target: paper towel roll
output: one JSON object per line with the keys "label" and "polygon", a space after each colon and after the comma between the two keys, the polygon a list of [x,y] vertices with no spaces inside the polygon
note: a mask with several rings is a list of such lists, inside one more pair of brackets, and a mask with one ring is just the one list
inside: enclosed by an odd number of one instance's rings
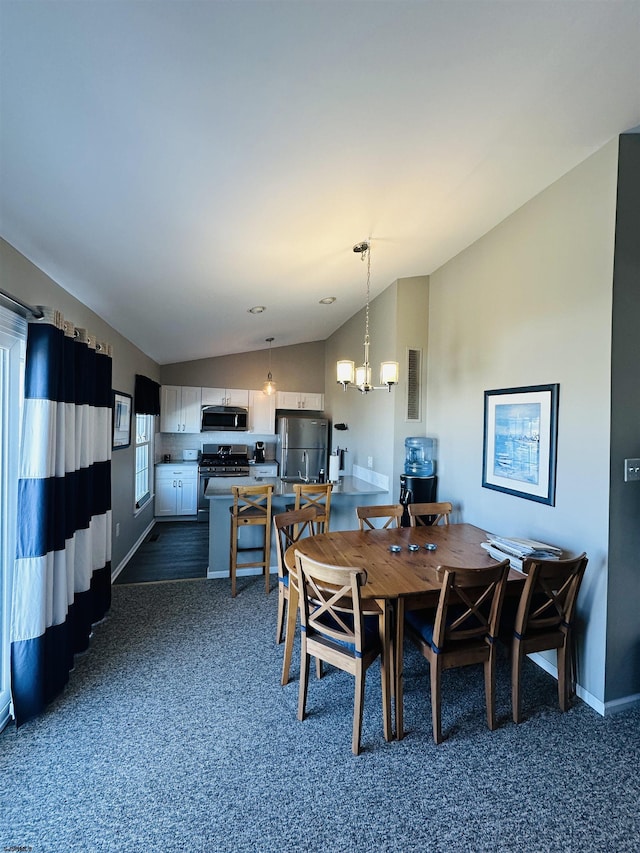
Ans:
{"label": "paper towel roll", "polygon": [[337,482],[339,479],[339,466],[340,460],[339,456],[330,455],[329,460],[329,476],[328,478],[330,482]]}

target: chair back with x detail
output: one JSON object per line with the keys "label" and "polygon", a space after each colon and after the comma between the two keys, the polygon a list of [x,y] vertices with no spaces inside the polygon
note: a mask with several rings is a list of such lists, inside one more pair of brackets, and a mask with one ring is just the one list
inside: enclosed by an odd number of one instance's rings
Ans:
{"label": "chair back with x detail", "polygon": [[274,515],[273,520],[277,552],[278,574],[278,607],[276,633],[276,642],[281,644],[284,632],[285,646],[281,682],[283,686],[288,683],[293,646],[295,626],[298,608],[299,590],[297,578],[294,572],[290,573],[287,569],[284,556],[288,548],[305,536],[314,534],[314,522],[317,512],[315,507],[311,506],[300,510],[294,510]]}
{"label": "chair back with x detail", "polygon": [[485,696],[488,728],[495,729],[495,651],[500,615],[510,561],[506,559],[495,567],[467,568],[440,566],[436,572],[442,579],[437,609],[408,611],[405,617],[406,634],[412,639],[429,662],[430,668],[433,736],[437,745],[442,741],[441,718],[441,674],[443,670],[479,663],[484,665]]}
{"label": "chair back with x detail", "polygon": [[[359,529],[363,530],[380,528],[399,527],[404,508],[401,503],[392,505],[382,505],[360,506],[356,507],[356,512],[359,524]],[[378,525],[373,519],[378,520]]]}
{"label": "chair back with x detail", "polygon": [[[230,536],[230,568],[232,597],[236,596],[236,577],[238,568],[261,567],[265,576],[265,590],[268,595],[270,587],[271,511],[273,484],[266,485],[232,485],[233,504],[229,508],[231,513]],[[261,544],[241,545],[239,541],[240,529],[247,526],[264,526],[264,536]],[[261,551],[262,559],[238,563],[238,553]]]}
{"label": "chair back with x detail", "polygon": [[524,655],[551,649],[557,649],[558,687],[559,706],[563,712],[567,709],[570,695],[573,691],[572,654],[572,628],[578,594],[588,561],[586,553],[573,558],[560,560],[546,560],[526,559],[523,564],[523,570],[527,576],[516,615],[512,645],[512,706],[513,718],[516,723],[521,722],[520,689],[522,662]]}
{"label": "chair back with x detail", "polygon": [[408,504],[408,509],[411,527],[420,526],[433,526],[441,523],[447,525],[449,524],[449,517],[453,509],[451,502],[432,502],[430,503],[412,503]]}
{"label": "chair back with x detail", "polygon": [[374,614],[369,608],[372,604],[367,601],[367,613],[363,609],[360,591],[367,578],[365,569],[331,566],[313,560],[295,551],[300,587],[301,655],[298,719],[305,719],[309,674],[309,657],[313,656],[353,675],[355,679],[355,688],[352,739],[352,752],[359,755],[365,685],[365,674],[368,667],[380,656],[381,664],[383,718],[385,739],[391,739],[391,714],[389,666],[385,651],[388,646],[382,610]]}
{"label": "chair back with x detail", "polygon": [[315,484],[300,484],[298,483],[293,486],[295,497],[295,504],[294,508],[297,510],[310,506],[315,507],[316,511],[315,529],[317,533],[324,533],[329,531],[330,514],[331,504],[331,496],[333,487],[333,483]]}

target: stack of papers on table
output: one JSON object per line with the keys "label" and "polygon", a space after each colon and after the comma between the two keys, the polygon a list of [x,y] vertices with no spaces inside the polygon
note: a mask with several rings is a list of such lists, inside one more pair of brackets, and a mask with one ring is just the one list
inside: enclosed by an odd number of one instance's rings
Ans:
{"label": "stack of papers on table", "polygon": [[495,559],[501,561],[508,557],[512,568],[522,571],[523,560],[528,557],[549,560],[559,559],[562,555],[562,550],[555,546],[529,539],[503,537],[487,533],[488,541],[481,545]]}

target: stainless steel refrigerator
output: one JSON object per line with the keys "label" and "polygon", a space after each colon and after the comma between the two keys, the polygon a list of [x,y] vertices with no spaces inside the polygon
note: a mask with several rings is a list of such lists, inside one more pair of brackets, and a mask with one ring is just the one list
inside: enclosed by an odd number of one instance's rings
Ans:
{"label": "stainless steel refrigerator", "polygon": [[318,479],[321,469],[327,472],[329,427],[328,419],[319,417],[287,416],[277,417],[277,426],[276,459],[279,464],[280,477],[293,478]]}

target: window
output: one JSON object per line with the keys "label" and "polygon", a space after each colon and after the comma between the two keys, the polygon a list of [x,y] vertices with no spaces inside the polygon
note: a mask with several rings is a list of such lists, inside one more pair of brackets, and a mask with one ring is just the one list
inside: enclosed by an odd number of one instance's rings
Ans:
{"label": "window", "polygon": [[152,452],[153,422],[153,415],[136,414],[136,440],[135,463],[135,508],[139,509],[147,503],[151,496],[150,481],[150,472]]}
{"label": "window", "polygon": [[25,344],[27,325],[26,321],[14,313],[0,306],[0,505],[3,509],[0,518],[0,731],[8,721],[10,705],[10,619],[13,566],[16,551],[17,495],[20,421],[23,399]]}

